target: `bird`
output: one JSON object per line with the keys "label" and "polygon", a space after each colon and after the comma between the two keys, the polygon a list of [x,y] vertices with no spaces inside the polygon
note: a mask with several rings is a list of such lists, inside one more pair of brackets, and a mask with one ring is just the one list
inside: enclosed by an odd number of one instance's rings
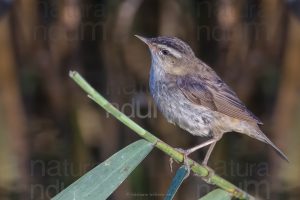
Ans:
{"label": "bird", "polygon": [[151,54],[151,62],[149,83],[150,91],[156,105],[168,122],[178,126],[195,136],[208,137],[208,140],[194,147],[182,151],[185,159],[190,154],[204,147],[209,146],[202,164],[207,166],[208,161],[213,150],[216,144],[222,137],[224,133],[231,132],[236,132],[241,133],[268,144],[272,146],[275,150],[284,160],[288,161],[287,157],[261,130],[259,126],[263,124],[261,120],[252,113],[238,97],[236,93],[220,78],[214,70],[201,60],[197,58],[189,45],[180,39],[175,37],[163,36],[149,38],[137,35],[134,35],[147,45]]}

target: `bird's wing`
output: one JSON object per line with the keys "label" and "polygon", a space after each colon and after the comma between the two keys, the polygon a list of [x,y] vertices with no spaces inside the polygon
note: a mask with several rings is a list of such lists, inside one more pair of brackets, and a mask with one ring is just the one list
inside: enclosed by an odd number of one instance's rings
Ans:
{"label": "bird's wing", "polygon": [[194,76],[186,76],[181,78],[177,80],[177,85],[183,93],[185,97],[193,103],[199,105],[207,107],[214,111],[217,111],[231,117],[253,123],[262,124],[262,122],[250,111],[246,107],[239,99],[235,93],[216,75],[213,79],[204,79],[200,77]]}

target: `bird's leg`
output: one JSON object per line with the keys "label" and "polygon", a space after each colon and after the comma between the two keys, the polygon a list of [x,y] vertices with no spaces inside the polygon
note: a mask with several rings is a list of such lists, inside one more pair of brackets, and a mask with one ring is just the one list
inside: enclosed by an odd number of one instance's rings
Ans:
{"label": "bird's leg", "polygon": [[214,170],[213,170],[207,166],[208,161],[213,150],[218,140],[220,140],[222,138],[223,134],[219,134],[214,136],[215,142],[211,143],[211,144],[208,150],[202,163],[206,168],[208,170],[208,174],[205,178],[204,180],[209,183],[211,183],[211,177],[215,174]]}
{"label": "bird's leg", "polygon": [[215,174],[214,170],[213,170],[207,166],[208,161],[211,154],[217,142],[217,141],[213,143],[212,143],[209,148],[206,154],[203,162],[202,163],[208,171],[208,175],[202,180],[204,180],[208,183],[211,183],[211,177]]}
{"label": "bird's leg", "polygon": [[202,163],[203,165],[207,166],[208,161],[211,154],[217,142],[217,140],[211,144],[208,150]]}
{"label": "bird's leg", "polygon": [[209,145],[217,141],[219,139],[214,138],[212,139],[211,139],[194,147],[186,150],[180,148],[176,148],[176,150],[177,150],[183,154],[184,156],[184,161],[185,161],[188,155],[194,152],[199,149]]}
{"label": "bird's leg", "polygon": [[217,143],[215,142],[219,139],[214,138],[212,139],[211,139],[192,148],[186,150],[180,149],[177,148],[177,150],[181,152],[183,154],[184,158],[183,158],[184,160],[183,161],[185,166],[187,167],[188,171],[187,176],[186,176],[187,178],[190,173],[190,167],[188,161],[187,156],[197,150],[213,143]]}
{"label": "bird's leg", "polygon": [[214,143],[218,141],[220,139],[216,138],[212,138],[214,139],[211,139],[194,147],[191,148],[184,151],[186,155],[188,155],[204,147]]}

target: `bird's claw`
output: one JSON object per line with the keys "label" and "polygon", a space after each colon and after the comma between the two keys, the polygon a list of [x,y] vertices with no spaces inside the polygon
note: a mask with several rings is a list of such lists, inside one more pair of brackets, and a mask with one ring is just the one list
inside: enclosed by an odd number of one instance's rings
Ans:
{"label": "bird's claw", "polygon": [[173,158],[171,156],[169,160],[169,164],[171,172],[172,174],[173,171]]}
{"label": "bird's claw", "polygon": [[190,174],[191,168],[189,162],[188,163],[188,158],[189,152],[186,150],[179,148],[175,148],[176,150],[183,154],[184,158],[183,156],[183,162],[186,167],[187,171],[187,173],[185,177],[185,180]]}
{"label": "bird's claw", "polygon": [[205,164],[202,165],[206,168],[208,172],[207,176],[201,178],[207,183],[210,184],[212,184],[211,178],[213,178],[211,177],[215,175],[215,174],[214,170],[209,167]]}

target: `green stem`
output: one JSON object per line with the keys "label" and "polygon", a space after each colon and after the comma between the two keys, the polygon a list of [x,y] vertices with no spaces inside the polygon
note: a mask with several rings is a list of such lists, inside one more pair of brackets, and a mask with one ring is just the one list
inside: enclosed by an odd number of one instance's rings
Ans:
{"label": "green stem", "polygon": [[[87,96],[94,101],[108,112],[118,119],[121,122],[131,129],[140,136],[146,140],[152,143],[159,149],[168,155],[173,159],[178,162],[183,162],[184,157],[182,153],[175,149],[158,138],[137,124],[117,109],[102,96],[92,87],[84,79],[78,72],[74,71],[70,71],[69,76],[89,95]],[[226,180],[215,174],[210,176],[210,183],[216,185],[224,190],[228,192],[233,196],[240,199],[255,199],[253,197]],[[193,172],[204,179],[209,175],[209,170],[205,167],[196,162],[188,157],[187,161],[190,165]]]}

